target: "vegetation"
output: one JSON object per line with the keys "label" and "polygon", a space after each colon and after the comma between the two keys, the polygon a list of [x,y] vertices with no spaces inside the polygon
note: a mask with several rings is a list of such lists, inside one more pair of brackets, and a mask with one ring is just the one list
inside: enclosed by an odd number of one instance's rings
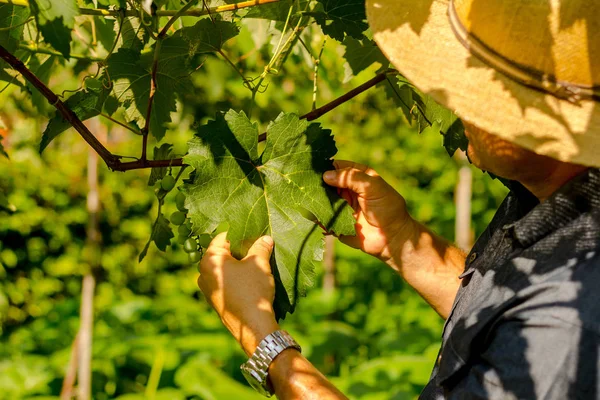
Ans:
{"label": "vegetation", "polygon": [[[0,79],[6,83],[0,96],[4,151],[11,157],[0,162],[0,399],[58,397],[78,356],[82,278],[91,275],[96,283],[93,299],[94,314],[90,396],[96,399],[192,399],[259,398],[245,386],[238,368],[245,358],[198,293],[194,266],[215,230],[220,231],[218,213],[199,212],[208,205],[191,206],[190,193],[198,183],[199,160],[192,160],[196,146],[224,115],[249,115],[255,140],[265,148],[281,113],[307,132],[308,122],[318,118],[322,129],[333,131],[340,157],[370,164],[406,196],[412,215],[450,239],[454,231],[454,191],[459,163],[446,155],[465,145],[460,122],[411,86],[388,65],[369,37],[361,1],[254,1],[242,3],[108,0],[0,1]],[[316,265],[314,287],[306,286],[307,296],[283,324],[302,344],[308,357],[353,399],[413,398],[427,381],[437,350],[442,321],[391,271],[379,263],[340,245],[326,271]],[[502,185],[476,172],[473,206],[474,232],[482,230],[505,192]],[[97,153],[107,166],[98,169],[98,209],[90,206],[95,166]],[[319,214],[326,206],[309,211],[326,224]],[[201,228],[200,217],[212,218]],[[336,153],[331,146],[323,160]],[[183,198],[178,188],[185,181]]]}

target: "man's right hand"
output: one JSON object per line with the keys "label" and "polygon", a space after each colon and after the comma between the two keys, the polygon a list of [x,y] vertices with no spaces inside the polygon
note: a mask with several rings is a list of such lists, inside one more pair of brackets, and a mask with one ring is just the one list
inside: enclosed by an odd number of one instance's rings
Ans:
{"label": "man's right hand", "polygon": [[329,171],[324,174],[324,182],[339,189],[341,196],[353,207],[357,233],[355,237],[339,237],[342,242],[359,249],[382,260],[395,270],[444,318],[448,316],[460,282],[458,277],[464,268],[465,257],[464,253],[414,220],[407,211],[405,199],[389,185],[373,170],[366,166],[347,161],[334,161],[336,171]]}
{"label": "man's right hand", "polygon": [[335,170],[326,172],[324,176],[324,181],[331,186],[338,188],[339,193],[353,208],[356,221],[357,235],[340,237],[342,242],[352,247],[359,249],[388,263],[397,251],[396,247],[413,238],[417,234],[415,221],[411,218],[406,209],[406,203],[403,197],[386,182],[372,169],[367,166],[348,161],[334,161]]}

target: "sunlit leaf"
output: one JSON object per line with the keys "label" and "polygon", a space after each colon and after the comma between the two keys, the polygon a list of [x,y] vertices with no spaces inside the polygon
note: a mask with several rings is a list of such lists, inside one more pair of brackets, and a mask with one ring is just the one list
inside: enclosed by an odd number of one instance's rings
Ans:
{"label": "sunlit leaf", "polygon": [[76,0],[54,0],[50,1],[40,0],[31,0],[30,5],[32,12],[36,19],[39,29],[45,40],[57,50],[62,53],[64,57],[68,59],[70,55],[71,33],[74,27],[75,21],[75,17],[79,15],[79,11]]}

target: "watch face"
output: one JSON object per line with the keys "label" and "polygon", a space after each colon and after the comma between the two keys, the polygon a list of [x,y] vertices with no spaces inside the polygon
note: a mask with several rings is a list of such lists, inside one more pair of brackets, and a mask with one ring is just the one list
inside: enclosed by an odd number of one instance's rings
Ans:
{"label": "watch face", "polygon": [[240,368],[243,375],[246,379],[252,388],[262,395],[267,397],[271,397],[273,395],[266,388],[264,384],[258,380],[258,379],[253,373],[257,373],[244,364]]}

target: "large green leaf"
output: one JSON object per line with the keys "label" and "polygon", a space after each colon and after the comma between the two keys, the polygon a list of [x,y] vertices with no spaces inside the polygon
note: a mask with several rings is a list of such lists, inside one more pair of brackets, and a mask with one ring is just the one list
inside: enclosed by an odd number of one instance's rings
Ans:
{"label": "large green leaf", "polygon": [[196,233],[210,232],[219,224],[226,221],[229,225],[228,237],[233,255],[241,259],[256,239],[263,235],[270,235],[276,240],[272,265],[277,284],[275,310],[278,317],[284,317],[286,312],[293,312],[298,299],[313,282],[315,262],[321,259],[323,248],[322,231],[312,220],[317,220],[330,231],[344,235],[354,235],[354,221],[349,207],[322,180],[321,174],[332,167],[331,159],[337,151],[330,131],[322,129],[319,124],[310,124],[294,114],[282,114],[268,127],[265,151],[259,155],[258,146],[258,127],[250,122],[244,113],[230,112],[199,128],[196,138],[189,142],[189,153],[184,162],[195,168],[195,178],[183,187],[187,208]]}
{"label": "large green leaf", "polygon": [[[168,125],[171,121],[170,113],[176,111],[176,97],[188,92],[192,86],[189,76],[199,65],[198,55],[211,52],[219,51],[225,42],[238,34],[238,28],[234,23],[204,19],[192,27],[183,28],[163,41],[157,61],[157,86],[154,98],[149,129],[151,134],[159,140],[165,135]],[[133,44],[131,48],[122,48],[109,59],[107,68],[114,85],[114,94],[118,101],[123,104],[128,122],[135,122],[141,127],[145,126],[152,80],[153,56],[147,53],[142,54]]]}
{"label": "large green leaf", "polygon": [[52,45],[55,49],[62,53],[67,60],[70,55],[71,31],[73,30],[75,21],[75,16],[79,15],[79,11],[76,0],[54,0],[50,1],[40,0],[31,0],[30,3],[32,13],[35,17],[40,31],[44,37],[45,41]]}

